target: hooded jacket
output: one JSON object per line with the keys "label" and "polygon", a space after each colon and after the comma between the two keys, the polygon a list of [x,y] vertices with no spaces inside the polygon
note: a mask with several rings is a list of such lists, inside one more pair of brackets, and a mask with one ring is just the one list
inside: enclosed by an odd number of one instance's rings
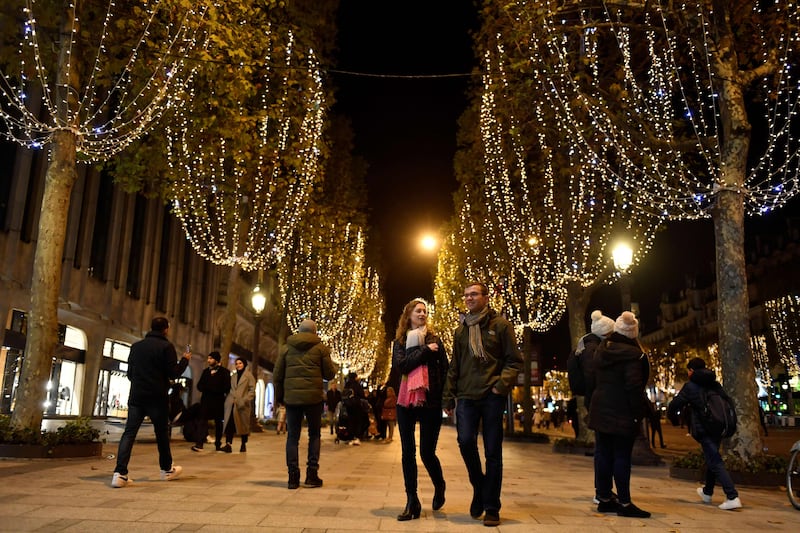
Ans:
{"label": "hooded jacket", "polygon": [[646,404],[645,388],[649,375],[649,363],[636,340],[614,332],[610,337],[599,345],[594,355],[594,391],[591,398],[588,423],[589,428],[604,433],[634,437],[639,431],[639,423],[646,414]]}
{"label": "hooded jacket", "polygon": [[336,368],[333,363],[330,354],[330,349],[322,343],[320,337],[316,334],[308,332],[299,332],[289,337],[284,348],[279,355],[274,368],[273,377],[275,388],[276,401],[288,405],[309,405],[325,401],[325,394],[323,388],[323,380],[331,380],[336,374]]}
{"label": "hooded jacket", "polygon": [[695,440],[700,441],[707,435],[699,418],[691,415],[692,413],[701,411],[704,407],[703,394],[704,390],[713,390],[725,395],[721,385],[717,382],[715,373],[707,368],[701,368],[693,371],[692,375],[689,380],[668,406],[668,417],[674,421],[681,411],[689,409],[689,420],[688,425],[690,433]]}

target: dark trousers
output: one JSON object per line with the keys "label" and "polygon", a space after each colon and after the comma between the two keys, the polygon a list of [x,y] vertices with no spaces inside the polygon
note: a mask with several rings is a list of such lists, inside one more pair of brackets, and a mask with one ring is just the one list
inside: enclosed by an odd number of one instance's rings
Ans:
{"label": "dark trousers", "polygon": [[397,423],[401,440],[402,458],[402,466],[406,494],[416,494],[418,473],[416,459],[416,447],[415,430],[417,422],[419,422],[420,444],[420,456],[434,486],[441,486],[444,482],[441,464],[436,454],[436,449],[442,423],[441,408],[417,407],[409,408],[397,405]]}
{"label": "dark trousers", "polygon": [[[233,410],[237,407],[233,406],[230,413],[224,432],[227,444],[233,443],[233,439],[236,432],[236,427],[233,414]],[[246,444],[248,440],[248,434],[240,435],[242,444]]]}
{"label": "dark trousers", "polygon": [[[203,447],[209,430],[208,427],[208,419],[203,418],[199,425],[199,430],[198,439],[196,443],[197,447]],[[224,419],[220,418],[218,419],[214,418],[215,434],[215,447],[220,448],[222,439]]]}
{"label": "dark trousers", "polygon": [[615,435],[597,431],[595,449],[595,480],[598,499],[609,500],[612,496],[612,488],[615,483],[619,502],[626,505],[631,502],[630,490],[631,458],[635,436]]}
{"label": "dark trousers", "polygon": [[286,446],[286,461],[289,473],[299,471],[299,453],[298,448],[302,422],[304,415],[308,426],[308,437],[307,468],[316,471],[319,467],[321,432],[321,420],[323,409],[323,401],[315,404],[293,405],[286,405],[286,412],[287,437]]}
{"label": "dark trousers", "polygon": [[[507,397],[491,393],[487,397],[480,400],[459,399],[456,408],[457,439],[474,493],[481,496],[484,510],[488,512],[499,512],[501,506],[500,497],[502,481],[502,468],[503,416]],[[481,424],[486,468],[485,474],[481,462],[477,444],[478,431]]]}
{"label": "dark trousers", "polygon": [[170,446],[169,425],[168,405],[165,400],[162,405],[128,405],[128,416],[123,434],[120,440],[117,456],[117,463],[114,471],[124,475],[128,475],[128,467],[134,443],[140,427],[145,417],[149,416],[154,429],[159,456],[160,469],[166,471],[172,469],[172,458]]}
{"label": "dark trousers", "polygon": [[738,493],[730,475],[725,468],[723,460],[719,452],[720,442],[709,437],[704,437],[700,441],[706,464],[706,474],[705,485],[703,490],[705,494],[712,495],[716,481],[719,481],[727,498],[733,499],[738,497]]}

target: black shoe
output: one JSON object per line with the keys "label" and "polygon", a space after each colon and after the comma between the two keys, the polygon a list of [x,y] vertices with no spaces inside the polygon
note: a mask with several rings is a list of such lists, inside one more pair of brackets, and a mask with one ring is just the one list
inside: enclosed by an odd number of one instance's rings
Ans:
{"label": "black shoe", "polygon": [[421,512],[421,504],[419,500],[416,495],[408,497],[406,506],[404,510],[401,514],[397,516],[397,521],[407,521],[413,519],[419,519]]}
{"label": "black shoe", "polygon": [[245,453],[247,451],[246,448],[246,444],[244,443],[242,443],[239,450],[240,453]]}
{"label": "black shoe", "polygon": [[306,478],[304,482],[304,487],[317,488],[323,486],[323,482],[318,476],[318,470],[307,469],[307,473]]}
{"label": "black shoe", "polygon": [[472,501],[470,505],[470,516],[475,519],[479,519],[483,513],[483,506],[482,497],[480,493],[474,490]]}
{"label": "black shoe", "polygon": [[602,513],[615,513],[619,511],[620,505],[616,498],[608,501],[600,501],[597,508],[597,512]]}
{"label": "black shoe", "polygon": [[617,512],[618,516],[628,517],[643,518],[647,518],[651,517],[651,513],[638,508],[633,503],[629,503],[631,504],[625,505],[620,504]]}
{"label": "black shoe", "polygon": [[203,446],[201,445],[193,445],[191,448],[192,451],[197,452],[202,452],[203,450]]}
{"label": "black shoe", "polygon": [[491,527],[495,527],[500,525],[500,520],[499,513],[495,511],[491,511],[487,510],[485,514],[483,522],[484,526]]}
{"label": "black shoe", "polygon": [[300,470],[290,471],[289,474],[288,485],[287,485],[290,490],[298,489],[300,484]]}
{"label": "black shoe", "polygon": [[445,494],[446,484],[443,480],[440,485],[435,487],[435,490],[432,502],[432,510],[438,510],[442,508],[445,502]]}
{"label": "black shoe", "polygon": [[230,444],[226,444],[226,445],[218,449],[218,451],[221,451],[225,453],[232,453],[232,448]]}

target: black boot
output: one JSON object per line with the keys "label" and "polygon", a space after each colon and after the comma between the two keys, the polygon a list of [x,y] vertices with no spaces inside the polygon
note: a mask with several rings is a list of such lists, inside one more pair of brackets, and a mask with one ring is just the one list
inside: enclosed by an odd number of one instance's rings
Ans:
{"label": "black boot", "polygon": [[288,489],[298,489],[300,484],[300,470],[294,470],[289,472]]}
{"label": "black boot", "polygon": [[407,521],[413,519],[417,519],[420,517],[421,509],[421,504],[416,494],[409,494],[407,498],[407,502],[406,506],[404,510],[401,514],[397,516],[397,521]]}
{"label": "black boot", "polygon": [[432,502],[432,510],[439,510],[444,505],[445,501],[445,492],[446,484],[443,479],[439,485],[435,486],[435,490]]}
{"label": "black boot", "polygon": [[323,485],[323,481],[318,477],[318,471],[313,469],[308,468],[306,478],[303,486],[314,488],[320,487]]}

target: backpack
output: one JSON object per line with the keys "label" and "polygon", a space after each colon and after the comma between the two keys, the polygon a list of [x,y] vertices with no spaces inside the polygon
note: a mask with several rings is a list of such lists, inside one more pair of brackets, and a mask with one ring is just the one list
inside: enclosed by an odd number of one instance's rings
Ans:
{"label": "backpack", "polygon": [[735,409],[730,398],[721,388],[717,389],[703,389],[702,396],[703,406],[698,414],[702,426],[706,433],[713,438],[727,438],[731,436],[736,432],[737,426],[737,417]]}

